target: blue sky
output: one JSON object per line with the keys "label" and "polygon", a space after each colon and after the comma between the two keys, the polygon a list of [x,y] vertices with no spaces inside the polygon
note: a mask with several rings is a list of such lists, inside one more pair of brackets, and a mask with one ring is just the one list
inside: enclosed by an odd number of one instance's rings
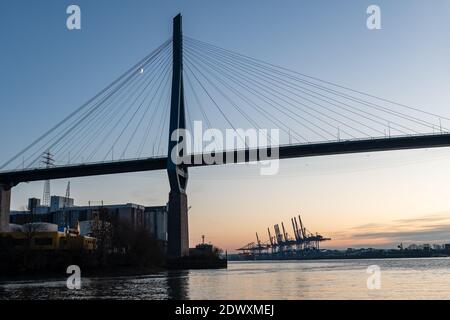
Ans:
{"label": "blue sky", "polygon": [[[273,0],[207,1],[194,0],[174,1],[109,0],[81,1],[48,0],[44,1],[2,0],[0,4],[0,109],[1,163],[96,93],[141,58],[171,36],[171,18],[179,12],[183,13],[184,33],[192,37],[269,62],[444,115],[450,115],[450,40],[450,4],[447,0],[423,1],[323,1],[277,1]],[[200,235],[204,233],[213,241],[229,249],[245,241],[253,241],[254,231],[263,232],[267,227],[304,211],[311,230],[330,233],[338,231],[344,233],[351,228],[373,222],[388,224],[392,221],[449,210],[446,190],[449,174],[448,150],[395,152],[386,154],[345,156],[299,160],[283,162],[280,175],[272,178],[262,187],[256,170],[235,166],[192,171],[189,192],[191,204],[191,242],[200,241]],[[147,205],[158,205],[167,201],[168,185],[165,172],[76,179],[72,181],[73,195],[79,205],[91,200],[104,200],[108,203],[135,202]],[[20,184],[13,192],[13,208],[21,208],[29,196],[41,196],[43,183]],[[82,31],[68,31],[66,27],[66,7],[71,4],[80,5],[82,12]],[[366,28],[366,7],[371,4],[379,4],[382,15],[382,30],[371,31]],[[67,181],[55,181],[52,186],[55,193],[63,194]],[[323,197],[323,192],[327,193],[326,201],[317,201]],[[359,197],[354,203],[351,194]]]}

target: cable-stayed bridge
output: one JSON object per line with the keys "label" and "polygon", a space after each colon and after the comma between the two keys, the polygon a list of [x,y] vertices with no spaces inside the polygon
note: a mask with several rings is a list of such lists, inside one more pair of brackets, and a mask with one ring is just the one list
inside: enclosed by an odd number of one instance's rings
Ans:
{"label": "cable-stayed bridge", "polygon": [[[204,148],[176,153],[176,159],[170,156],[183,139],[176,134],[176,140],[168,139],[180,128],[195,133],[197,123],[201,123],[204,128],[224,132],[228,129],[259,129],[269,145],[276,141],[279,159],[381,151],[450,146],[450,135],[446,126],[450,118],[429,112],[424,108],[413,107],[271,64],[182,35],[181,15],[175,17],[173,37],[166,41],[92,98],[0,166],[0,231],[8,231],[11,188],[22,182],[167,169],[170,183],[168,232],[169,236],[169,254],[175,258],[188,254],[187,184],[189,167],[216,164],[205,160],[209,157],[223,158],[221,164],[273,159],[270,146],[250,142],[240,135],[241,148],[229,148],[219,141],[210,141],[214,151]],[[54,166],[42,166],[42,155],[52,153]],[[267,129],[279,129],[279,137],[274,137]]]}

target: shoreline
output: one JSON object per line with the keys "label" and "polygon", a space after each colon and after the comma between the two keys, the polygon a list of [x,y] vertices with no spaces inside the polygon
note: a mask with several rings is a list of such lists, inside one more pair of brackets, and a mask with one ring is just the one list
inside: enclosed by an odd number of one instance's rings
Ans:
{"label": "shoreline", "polygon": [[402,253],[398,252],[388,254],[376,252],[375,253],[344,254],[327,254],[304,256],[270,256],[272,255],[251,256],[241,257],[229,255],[228,261],[298,261],[327,260],[354,260],[361,259],[359,260],[372,259],[395,259],[418,258],[441,258],[450,257],[450,254],[446,253],[428,252],[406,252]]}
{"label": "shoreline", "polygon": [[[90,270],[83,272],[83,269],[81,272],[82,277],[97,278],[121,277],[128,276],[132,277],[135,276],[156,275],[169,270],[165,268],[157,267],[142,268],[130,267],[131,268],[123,267],[118,268],[101,268],[93,270]],[[14,274],[4,275],[0,275],[0,284],[4,282],[19,281],[48,280],[48,279],[61,280],[65,280],[71,275],[64,272],[45,272],[33,273],[19,272]]]}

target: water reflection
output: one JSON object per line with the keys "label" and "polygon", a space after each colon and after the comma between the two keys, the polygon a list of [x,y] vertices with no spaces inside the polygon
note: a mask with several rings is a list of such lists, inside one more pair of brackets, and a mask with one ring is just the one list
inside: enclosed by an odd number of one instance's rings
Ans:
{"label": "water reflection", "polygon": [[[66,278],[28,281],[14,281],[0,282],[0,299],[172,299],[176,300],[193,299],[355,299],[448,299],[450,295],[450,258],[434,258],[432,259],[399,259],[315,261],[253,262],[230,263],[227,270],[207,270],[173,271],[144,276],[82,278],[82,290],[70,290],[66,288]],[[382,273],[381,290],[369,290],[366,284],[368,275],[366,271],[367,267],[374,264],[379,265]]]}
{"label": "water reflection", "polygon": [[189,287],[189,271],[169,271],[167,274],[167,293],[168,299],[175,300],[185,300],[189,299],[189,293],[188,295]]}

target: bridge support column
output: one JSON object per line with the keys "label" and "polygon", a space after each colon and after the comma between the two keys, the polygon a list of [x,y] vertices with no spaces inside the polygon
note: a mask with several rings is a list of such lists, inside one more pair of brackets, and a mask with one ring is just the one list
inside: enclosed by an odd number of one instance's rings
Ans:
{"label": "bridge support column", "polygon": [[10,213],[11,191],[11,186],[7,185],[0,184],[0,232],[9,232]]}
{"label": "bridge support column", "polygon": [[187,194],[184,192],[172,191],[169,195],[168,222],[168,254],[172,257],[181,257],[189,255],[189,242],[188,219],[188,215]]}
{"label": "bridge support column", "polygon": [[168,150],[167,170],[170,185],[168,221],[168,248],[167,253],[169,258],[179,258],[189,255],[188,218],[187,196],[186,190],[188,179],[188,168],[184,166],[178,161],[179,157],[185,156],[186,141],[181,137],[179,129],[186,129],[184,97],[183,74],[182,33],[182,19],[181,15],[177,15],[174,19],[173,24],[173,63],[171,101],[170,120]]}

